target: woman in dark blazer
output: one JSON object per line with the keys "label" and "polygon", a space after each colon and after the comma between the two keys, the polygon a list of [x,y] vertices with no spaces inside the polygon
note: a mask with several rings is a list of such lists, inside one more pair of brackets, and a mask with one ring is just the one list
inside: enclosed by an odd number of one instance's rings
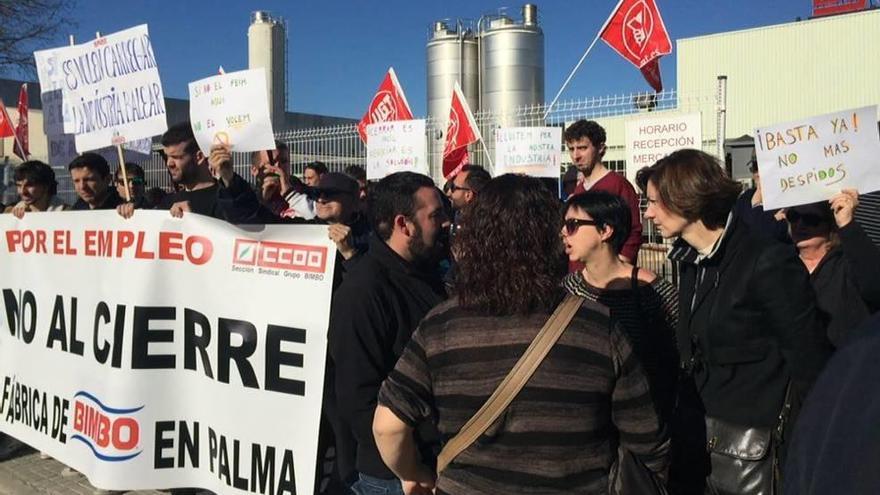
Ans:
{"label": "woman in dark blazer", "polygon": [[678,238],[669,255],[680,267],[680,315],[677,339],[683,370],[673,431],[672,488],[678,493],[745,494],[771,493],[778,481],[776,473],[791,416],[821,370],[831,350],[807,274],[791,247],[751,234],[745,224],[731,212],[741,186],[726,176],[715,158],[699,150],[680,150],[639,172],[638,181],[648,198],[645,218],[652,221],[664,238]]}

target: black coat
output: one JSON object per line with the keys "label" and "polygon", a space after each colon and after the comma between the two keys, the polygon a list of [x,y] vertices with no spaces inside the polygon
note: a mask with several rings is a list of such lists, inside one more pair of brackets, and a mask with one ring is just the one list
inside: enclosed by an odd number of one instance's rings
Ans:
{"label": "black coat", "polygon": [[[682,361],[694,363],[694,383],[705,415],[739,425],[757,427],[775,426],[790,379],[795,404],[800,402],[822,369],[832,350],[825,336],[825,325],[816,307],[816,299],[805,268],[791,247],[752,234],[744,223],[735,216],[729,224],[719,247],[714,255],[695,264],[696,252],[680,239],[669,256],[680,261],[680,320],[677,335]],[[703,282],[695,293],[697,278],[701,270]]]}
{"label": "black coat", "polygon": [[869,315],[880,310],[880,252],[857,222],[853,221],[839,231],[839,244],[826,254],[810,276],[811,281],[818,297],[818,306],[830,320],[828,328],[828,338],[836,346],[842,345],[851,331],[867,319]]}
{"label": "black coat", "polygon": [[390,479],[395,477],[381,460],[372,433],[372,422],[380,386],[392,370],[415,329],[426,313],[445,298],[442,281],[432,273],[419,270],[392,251],[385,242],[373,235],[368,250],[347,274],[338,290],[334,294],[330,318],[329,350],[335,366],[335,393],[342,422],[350,427],[357,443],[357,471],[378,478]]}

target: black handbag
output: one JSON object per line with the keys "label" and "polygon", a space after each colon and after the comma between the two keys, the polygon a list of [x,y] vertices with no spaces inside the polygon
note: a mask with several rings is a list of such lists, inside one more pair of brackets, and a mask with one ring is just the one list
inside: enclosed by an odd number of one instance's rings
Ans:
{"label": "black handbag", "polygon": [[609,495],[669,495],[663,482],[626,448],[619,446],[618,451],[618,459],[612,466],[609,476]]}
{"label": "black handbag", "polygon": [[779,448],[783,440],[783,434],[792,404],[789,385],[776,428],[768,427],[759,428],[736,425],[714,418],[706,417],[706,433],[707,449],[710,455],[711,471],[707,479],[708,494],[717,495],[774,495],[782,493],[779,456]]}

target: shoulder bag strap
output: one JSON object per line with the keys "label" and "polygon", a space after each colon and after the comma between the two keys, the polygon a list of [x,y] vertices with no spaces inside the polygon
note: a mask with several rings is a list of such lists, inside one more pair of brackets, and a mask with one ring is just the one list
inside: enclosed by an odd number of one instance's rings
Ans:
{"label": "shoulder bag strap", "polygon": [[528,381],[568,325],[583,302],[583,298],[569,294],[556,309],[516,364],[484,404],[453,438],[448,441],[438,456],[437,465],[437,474],[441,472],[463,451],[467,448],[497,420]]}

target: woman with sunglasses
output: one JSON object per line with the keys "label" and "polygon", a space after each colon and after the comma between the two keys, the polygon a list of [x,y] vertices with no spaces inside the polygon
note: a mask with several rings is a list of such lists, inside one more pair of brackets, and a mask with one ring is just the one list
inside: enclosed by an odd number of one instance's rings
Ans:
{"label": "woman with sunglasses", "polygon": [[789,208],[786,212],[791,237],[798,250],[799,257],[809,272],[812,285],[817,295],[818,307],[830,318],[827,335],[833,345],[838,348],[853,330],[880,308],[880,251],[854,219],[854,213],[859,203],[857,190],[845,189],[826,202],[821,202]]}
{"label": "woman with sunglasses", "polygon": [[819,374],[831,351],[806,271],[788,246],[753,234],[745,223],[731,211],[742,187],[727,176],[716,158],[700,150],[679,150],[640,171],[636,179],[648,199],[645,218],[652,221],[664,238],[676,239],[669,257],[679,265],[679,320],[677,339],[684,375],[680,382],[672,431],[673,461],[670,475],[674,493],[710,493],[714,495],[774,493],[781,488],[777,467],[790,440],[788,433],[795,418],[791,417]]}
{"label": "woman with sunglasses", "polygon": [[569,198],[565,207],[565,216],[562,233],[565,250],[570,262],[584,263],[585,268],[567,275],[562,283],[568,292],[607,306],[630,340],[633,350],[646,372],[654,405],[663,419],[668,420],[673,406],[678,363],[674,334],[678,316],[678,302],[676,288],[666,280],[645,269],[620,260],[619,253],[630,232],[631,218],[630,209],[621,197],[602,191],[589,191]]}

